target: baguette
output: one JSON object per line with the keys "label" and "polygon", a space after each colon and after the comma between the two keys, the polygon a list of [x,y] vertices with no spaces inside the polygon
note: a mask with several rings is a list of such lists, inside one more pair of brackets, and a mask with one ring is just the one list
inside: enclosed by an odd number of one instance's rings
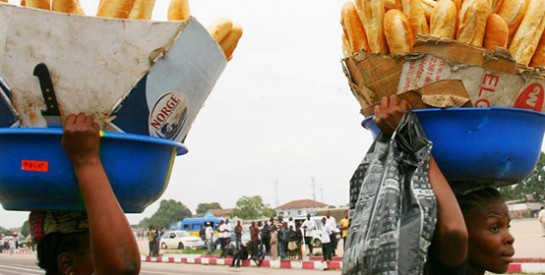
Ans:
{"label": "baguette", "polygon": [[191,15],[188,0],[172,0],[169,5],[167,19],[168,17],[168,20],[176,21],[181,20],[187,20],[190,16]]}
{"label": "baguette", "polygon": [[437,37],[441,38],[445,38],[454,39],[456,35],[456,27],[457,23],[458,11],[454,2],[450,0],[440,0],[436,5],[433,11],[432,16],[430,20],[430,34]]}
{"label": "baguette", "polygon": [[504,2],[500,8],[498,13],[506,22],[509,28],[509,40],[510,42],[517,29],[523,17],[526,12],[528,5],[529,0],[504,0]]}
{"label": "baguette", "polygon": [[228,35],[231,30],[233,26],[233,24],[231,20],[227,19],[221,19],[217,20],[212,24],[207,27],[207,29],[209,33],[217,43],[219,43]]}
{"label": "baguette", "polygon": [[487,18],[490,13],[489,5],[487,0],[465,0],[462,5],[459,15],[459,22],[456,39],[461,42],[467,43],[477,47],[482,47]]}
{"label": "baguette", "polygon": [[460,11],[460,10],[462,6],[463,0],[453,0],[453,2],[454,2],[456,6],[458,11]]}
{"label": "baguette", "polygon": [[497,14],[491,14],[487,20],[484,39],[483,47],[490,50],[494,50],[496,46],[507,48],[507,43],[509,35],[509,29],[507,24],[501,16]]}
{"label": "baguette", "polygon": [[535,67],[544,66],[545,64],[545,31],[544,31],[539,42],[535,52],[533,56],[529,65],[531,67]]}
{"label": "baguette", "polygon": [[545,28],[545,1],[541,0],[532,0],[528,3],[529,7],[520,24],[509,46],[509,50],[516,61],[524,66],[528,65],[537,47]]}
{"label": "baguette", "polygon": [[96,16],[101,17],[105,17],[125,19],[128,18],[135,0],[101,0]]}
{"label": "baguette", "polygon": [[350,47],[350,42],[349,42],[347,37],[345,33],[343,31],[342,38],[342,49],[343,55],[344,57],[348,57],[352,55],[352,50]]}
{"label": "baguette", "polygon": [[422,4],[420,0],[401,0],[402,8],[403,8],[403,12],[407,17],[410,23],[413,30],[416,34],[420,33],[425,34],[429,34],[429,27],[427,22]]}
{"label": "baguette", "polygon": [[21,6],[25,6],[25,7],[41,9],[47,10],[51,10],[50,1],[48,0],[22,0],[21,2]]}
{"label": "baguette", "polygon": [[82,15],[86,15],[83,9],[80,4],[79,0],[53,0],[52,3],[52,10],[54,11],[72,14]]}
{"label": "baguette", "polygon": [[341,15],[341,24],[348,40],[350,52],[354,53],[363,50],[369,51],[369,46],[363,25],[361,21],[355,6],[352,1],[348,1],[342,6]]}
{"label": "baguette", "polygon": [[129,19],[142,20],[149,20],[151,19],[155,3],[155,0],[135,0],[128,17]]}
{"label": "baguette", "polygon": [[[432,14],[435,7],[437,3],[435,0],[421,0],[422,7],[424,11],[425,16],[428,23],[428,24],[430,23]],[[431,34],[431,29],[430,32]]]}
{"label": "baguette", "polygon": [[400,0],[382,0],[385,10],[396,9],[402,9]]}
{"label": "baguette", "polygon": [[237,46],[240,39],[242,37],[243,31],[242,27],[238,25],[233,25],[233,26],[230,32],[221,40],[219,44],[226,56],[227,61],[231,61],[232,57],[234,51]]}
{"label": "baguette", "polygon": [[493,13],[497,13],[503,4],[504,0],[488,0],[490,9]]}
{"label": "baguette", "polygon": [[382,0],[355,0],[360,2],[359,6],[363,7],[362,8],[359,15],[364,27],[369,46],[370,51],[373,53],[377,53],[388,54],[388,49],[383,30],[383,20],[385,11],[384,6]]}
{"label": "baguette", "polygon": [[8,0],[0,0],[0,2],[8,3]]}
{"label": "baguette", "polygon": [[387,42],[390,50],[390,54],[395,55],[399,55],[404,54],[411,51],[415,40],[415,35],[408,19],[404,13],[396,9],[392,9],[385,13],[384,20],[384,31]]}

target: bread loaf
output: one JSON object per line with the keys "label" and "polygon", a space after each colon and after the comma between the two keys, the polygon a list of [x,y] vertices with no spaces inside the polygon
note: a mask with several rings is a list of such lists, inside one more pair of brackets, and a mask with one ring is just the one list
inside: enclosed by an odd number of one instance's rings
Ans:
{"label": "bread loaf", "polygon": [[507,43],[509,35],[509,29],[507,24],[501,16],[497,14],[491,14],[487,20],[484,39],[483,47],[490,50],[494,50],[496,46],[507,48]]}
{"label": "bread loaf", "polygon": [[456,6],[458,11],[460,11],[460,10],[462,6],[463,0],[453,0],[453,2],[454,2]]}
{"label": "bread loaf", "polygon": [[501,7],[504,1],[505,0],[488,0],[490,9],[493,13],[497,13]]}
{"label": "bread loaf", "polygon": [[352,55],[352,50],[350,46],[350,43],[347,38],[345,33],[343,31],[342,38],[342,49],[343,55],[344,57],[348,57]]}
{"label": "bread loaf", "polygon": [[523,17],[526,12],[528,4],[528,0],[504,0],[504,1],[498,12],[498,13],[506,22],[509,28],[509,44],[516,31]]}
{"label": "bread loaf", "polygon": [[83,9],[80,4],[79,0],[53,0],[52,3],[52,10],[54,11],[73,14],[81,15],[85,15],[85,13]]}
{"label": "bread loaf", "polygon": [[424,9],[422,8],[422,4],[420,0],[401,0],[402,8],[403,13],[407,16],[413,31],[417,34],[420,33],[425,34],[429,34],[429,27],[424,13]]}
{"label": "bread loaf", "polygon": [[219,19],[215,21],[210,25],[206,27],[209,33],[217,43],[219,43],[228,35],[231,30],[233,26],[233,24],[231,20],[227,19]]}
{"label": "bread loaf", "polygon": [[509,50],[517,62],[523,65],[528,65],[537,47],[545,28],[545,1],[541,0],[530,0],[528,8],[509,46]]}
{"label": "bread loaf", "polygon": [[363,7],[360,11],[360,18],[363,24],[368,42],[371,53],[377,53],[388,54],[388,49],[383,30],[383,21],[385,10],[382,0],[355,0],[360,2],[359,6]]}
{"label": "bread loaf", "polygon": [[142,20],[149,20],[151,19],[155,3],[155,0],[135,0],[128,17],[129,19]]}
{"label": "bread loaf", "polygon": [[399,10],[393,9],[385,13],[384,20],[384,31],[390,52],[390,54],[395,55],[399,55],[404,54],[411,51],[415,40],[415,35],[409,22],[405,14]]}
{"label": "bread loaf", "polygon": [[539,42],[535,52],[533,56],[529,65],[529,66],[534,67],[545,66],[545,31],[544,31]]}
{"label": "bread loaf", "polygon": [[429,25],[433,11],[437,2],[434,0],[421,0],[422,6],[426,19]]}
{"label": "bread loaf", "polygon": [[181,20],[187,20],[190,16],[191,15],[188,0],[171,0],[170,4],[169,5],[167,18],[170,20],[174,21]]}
{"label": "bread loaf", "polygon": [[458,41],[470,44],[478,47],[482,47],[487,18],[490,13],[489,4],[487,0],[465,0],[459,13],[459,23],[456,38]]}
{"label": "bread loaf", "polygon": [[241,26],[237,25],[233,25],[233,26],[230,32],[221,40],[219,44],[226,56],[227,61],[231,61],[233,53],[238,44],[239,41],[243,33],[243,30]]}
{"label": "bread loaf", "polygon": [[402,9],[400,0],[382,0],[384,5],[384,7],[386,11],[392,9]]}
{"label": "bread loaf", "polygon": [[21,2],[21,6],[25,6],[25,7],[41,9],[47,10],[51,10],[50,3],[50,1],[48,0],[24,0],[22,1]]}
{"label": "bread loaf", "polygon": [[364,28],[354,4],[352,1],[348,1],[342,6],[341,13],[341,24],[348,40],[349,44],[348,44],[350,52],[354,53],[359,51],[363,49],[367,51],[370,51]]}
{"label": "bread loaf", "polygon": [[440,0],[436,5],[432,13],[430,21],[430,34],[435,37],[444,38],[454,39],[456,35],[458,11],[455,4],[452,0]]}
{"label": "bread loaf", "polygon": [[135,0],[102,0],[99,5],[96,16],[101,17],[119,18],[124,19],[128,18]]}

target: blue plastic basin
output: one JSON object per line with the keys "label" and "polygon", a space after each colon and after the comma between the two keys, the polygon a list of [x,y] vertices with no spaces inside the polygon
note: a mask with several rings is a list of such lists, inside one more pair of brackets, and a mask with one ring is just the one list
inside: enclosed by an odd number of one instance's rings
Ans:
{"label": "blue plastic basin", "polygon": [[[44,210],[48,209],[69,210],[84,210],[84,205],[72,166],[61,145],[62,129],[58,128],[0,128],[0,151],[3,155],[0,159],[0,202],[5,210]],[[100,150],[100,156],[114,192],[123,210],[128,213],[140,213],[150,204],[157,200],[163,193],[169,181],[172,165],[177,154],[184,154],[188,151],[183,144],[169,140],[140,135],[109,132],[104,132],[101,139]]]}
{"label": "blue plastic basin", "polygon": [[[511,108],[494,107],[490,108],[459,108],[414,110],[429,140],[433,142],[432,152],[435,159],[448,181],[489,181],[501,185],[512,184],[520,181],[527,177],[533,172],[540,155],[545,127],[545,114],[529,110]],[[375,138],[381,131],[374,122],[371,117],[367,117],[362,123],[363,127],[371,131]]]}

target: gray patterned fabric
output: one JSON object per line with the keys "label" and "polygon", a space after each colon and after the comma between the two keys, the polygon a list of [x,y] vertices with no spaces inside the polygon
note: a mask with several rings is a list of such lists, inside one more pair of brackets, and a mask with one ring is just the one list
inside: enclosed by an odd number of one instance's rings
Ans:
{"label": "gray patterned fabric", "polygon": [[344,254],[342,274],[346,275],[393,274],[422,274],[428,250],[436,224],[436,200],[429,181],[428,175],[432,144],[426,137],[414,113],[407,111],[391,138],[380,135],[374,142],[354,174],[350,184],[351,206],[350,215],[351,221]]}

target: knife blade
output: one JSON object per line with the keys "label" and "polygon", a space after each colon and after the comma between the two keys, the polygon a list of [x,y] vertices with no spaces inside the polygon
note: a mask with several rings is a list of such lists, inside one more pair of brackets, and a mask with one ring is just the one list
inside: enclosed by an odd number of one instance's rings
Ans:
{"label": "knife blade", "polygon": [[46,110],[42,110],[42,114],[46,120],[48,127],[62,127],[61,120],[61,115],[59,106],[56,97],[51,78],[49,71],[45,63],[39,63],[34,69],[33,75],[38,78],[45,103],[46,107]]}

